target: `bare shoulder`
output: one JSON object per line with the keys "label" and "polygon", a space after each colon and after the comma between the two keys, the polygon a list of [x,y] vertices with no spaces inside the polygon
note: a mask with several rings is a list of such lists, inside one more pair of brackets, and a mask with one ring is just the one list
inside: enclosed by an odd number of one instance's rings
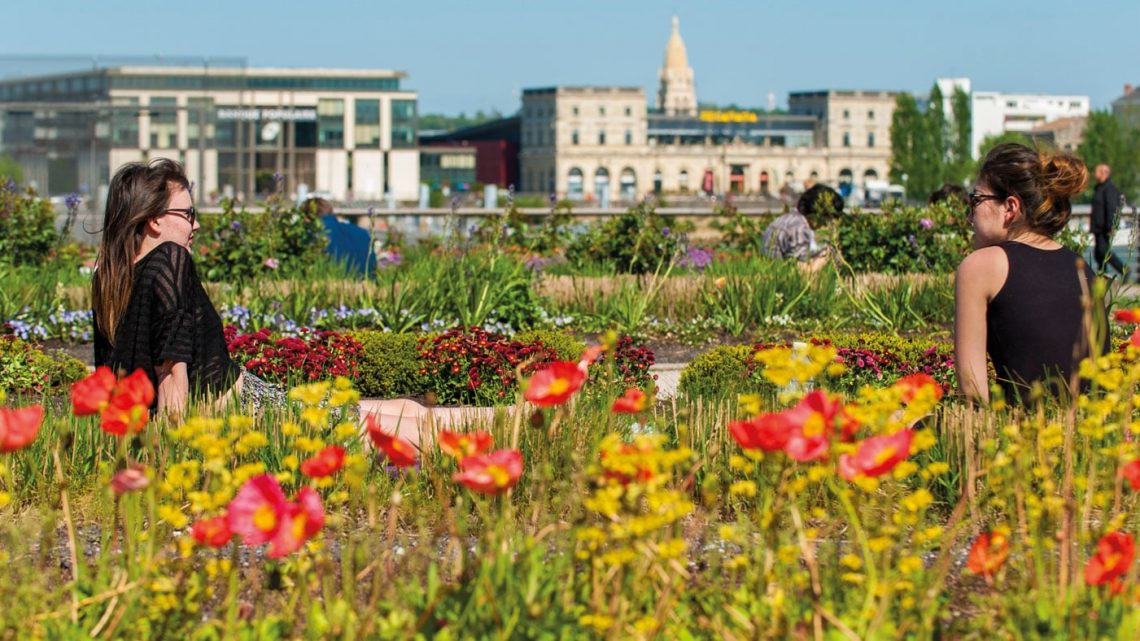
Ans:
{"label": "bare shoulder", "polygon": [[991,246],[976,250],[967,256],[959,266],[956,276],[959,290],[985,295],[987,299],[993,297],[1003,286],[1008,275],[1009,263],[1006,253],[1000,246]]}

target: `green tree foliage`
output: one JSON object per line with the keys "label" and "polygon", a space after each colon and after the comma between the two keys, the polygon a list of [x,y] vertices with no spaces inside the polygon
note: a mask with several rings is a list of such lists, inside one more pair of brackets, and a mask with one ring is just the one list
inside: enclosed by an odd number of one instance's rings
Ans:
{"label": "green tree foliage", "polygon": [[1026,136],[1016,131],[1009,131],[999,134],[986,136],[979,145],[979,164],[992,149],[1000,144],[1009,143],[1017,143],[1033,147],[1038,146]]}
{"label": "green tree foliage", "polygon": [[417,120],[420,131],[451,131],[481,124],[504,118],[503,114],[494,108],[489,114],[479,109],[473,116],[468,116],[463,111],[457,116],[451,116],[440,114],[421,114]]}
{"label": "green tree foliage", "polygon": [[[1091,169],[1102,162],[1107,164],[1112,168],[1111,181],[1133,202],[1140,198],[1140,146],[1140,128],[1130,127],[1107,111],[1094,111],[1090,115],[1078,153]],[[1095,183],[1090,181],[1090,193]]]}
{"label": "green tree foliage", "polygon": [[0,154],[0,181],[10,179],[18,185],[23,184],[23,171],[21,166],[13,157],[8,154]]}
{"label": "green tree foliage", "polygon": [[957,88],[951,99],[953,114],[949,121],[943,107],[943,94],[936,84],[931,91],[926,112],[922,112],[913,96],[905,92],[898,97],[891,127],[892,157],[890,175],[892,182],[904,184],[908,199],[923,201],[934,191],[947,182],[960,184],[969,177],[973,169],[970,153],[970,108],[968,94]]}

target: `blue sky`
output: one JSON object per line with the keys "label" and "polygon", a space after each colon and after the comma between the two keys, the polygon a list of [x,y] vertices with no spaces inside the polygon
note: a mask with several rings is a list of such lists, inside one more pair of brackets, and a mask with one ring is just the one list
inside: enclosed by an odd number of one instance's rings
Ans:
{"label": "blue sky", "polygon": [[[513,112],[522,87],[581,84],[643,86],[652,100],[673,14],[679,15],[700,101],[765,106],[770,91],[782,105],[789,91],[831,88],[927,91],[937,76],[969,76],[976,90],[1090,95],[1094,108],[1103,108],[1121,94],[1124,83],[1140,84],[1140,0],[1110,0],[1084,4],[1047,0],[873,1],[759,2],[622,0],[435,2],[339,0],[264,3],[208,0],[182,3],[73,0],[22,2],[18,21],[29,28],[7,28],[0,52],[8,56],[93,55],[241,56],[254,66],[301,66],[400,69],[410,74],[404,85],[419,91],[421,113],[472,113],[479,109]],[[0,59],[0,75],[54,71],[83,65],[78,61],[49,62]]]}

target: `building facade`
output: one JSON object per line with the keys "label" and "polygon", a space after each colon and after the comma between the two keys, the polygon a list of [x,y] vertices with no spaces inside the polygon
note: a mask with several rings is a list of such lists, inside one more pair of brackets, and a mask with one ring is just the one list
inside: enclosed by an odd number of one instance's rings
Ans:
{"label": "building facade", "polygon": [[285,179],[285,193],[320,192],[338,200],[380,200],[390,193],[398,200],[417,199],[420,167],[416,130],[417,94],[401,88],[402,72],[381,70],[167,67],[118,67],[0,82],[0,151],[11,154],[24,168],[26,178],[45,193],[92,192],[105,185],[116,168],[127,162],[165,156],[181,161],[201,194],[250,200],[277,191],[277,177]]}
{"label": "building facade", "polygon": [[655,111],[649,111],[644,89],[633,87],[556,87],[524,89],[520,114],[521,146],[519,153],[522,191],[551,193],[574,200],[601,202],[638,200],[648,194],[729,193],[774,195],[780,192],[801,191],[806,180],[835,184],[847,195],[863,181],[887,177],[890,159],[889,130],[897,93],[833,90],[791,93],[788,114],[775,115],[752,112],[698,111],[693,76],[675,20],[661,71]]}
{"label": "building facade", "polygon": [[999,135],[1005,132],[1019,132],[1027,134],[1032,130],[1044,124],[1065,118],[1087,118],[1090,110],[1089,96],[1067,96],[1036,94],[1020,94],[976,91],[971,95],[972,154],[977,157],[983,140],[989,136]]}
{"label": "building facade", "polygon": [[1133,127],[1140,127],[1140,91],[1137,91],[1132,84],[1125,84],[1123,90],[1123,94],[1118,98],[1112,102],[1112,109],[1113,115],[1126,125]]}

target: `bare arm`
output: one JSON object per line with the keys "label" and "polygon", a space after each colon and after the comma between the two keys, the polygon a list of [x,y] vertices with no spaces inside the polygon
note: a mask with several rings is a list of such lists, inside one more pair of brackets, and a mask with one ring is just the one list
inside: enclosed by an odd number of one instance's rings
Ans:
{"label": "bare arm", "polygon": [[1001,248],[993,247],[976,251],[966,258],[958,268],[955,286],[955,364],[960,390],[968,399],[984,403],[989,403],[989,386],[987,378],[986,348],[987,338],[986,315],[988,304],[1004,283],[1008,272],[1008,260]]}
{"label": "bare arm", "polygon": [[187,404],[189,392],[189,383],[186,362],[173,363],[164,360],[156,369],[158,379],[157,400],[157,408],[160,413],[168,413],[178,420],[183,414]]}

